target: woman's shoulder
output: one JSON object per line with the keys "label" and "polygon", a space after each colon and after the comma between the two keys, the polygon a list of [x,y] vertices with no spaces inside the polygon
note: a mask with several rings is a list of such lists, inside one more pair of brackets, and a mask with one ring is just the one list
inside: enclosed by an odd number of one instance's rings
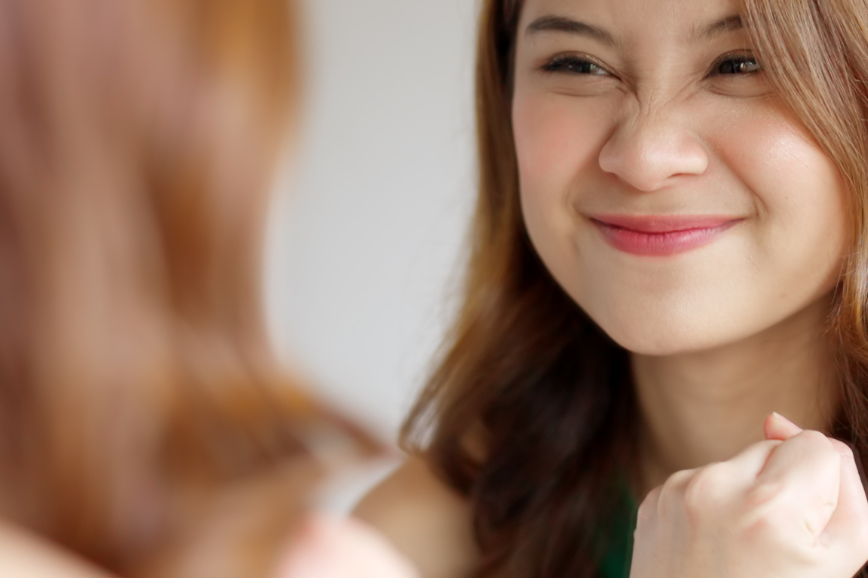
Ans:
{"label": "woman's shoulder", "polygon": [[419,568],[422,578],[462,578],[468,575],[478,558],[478,552],[473,538],[471,509],[468,501],[450,488],[435,475],[424,460],[415,457],[410,459],[394,473],[371,491],[356,508],[355,515],[381,532],[407,557]]}

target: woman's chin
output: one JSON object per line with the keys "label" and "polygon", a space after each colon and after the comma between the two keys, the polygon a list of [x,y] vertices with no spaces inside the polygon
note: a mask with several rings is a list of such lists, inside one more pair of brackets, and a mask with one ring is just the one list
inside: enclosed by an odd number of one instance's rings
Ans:
{"label": "woman's chin", "polygon": [[685,325],[680,326],[669,323],[634,323],[620,325],[606,324],[601,324],[601,328],[613,341],[626,350],[634,354],[652,356],[673,356],[701,352],[725,345],[731,341],[734,337],[718,334],[713,335]]}
{"label": "woman's chin", "polygon": [[678,355],[698,351],[694,344],[689,345],[680,340],[670,339],[619,339],[612,337],[615,342],[630,353],[648,356],[657,356],[661,357]]}

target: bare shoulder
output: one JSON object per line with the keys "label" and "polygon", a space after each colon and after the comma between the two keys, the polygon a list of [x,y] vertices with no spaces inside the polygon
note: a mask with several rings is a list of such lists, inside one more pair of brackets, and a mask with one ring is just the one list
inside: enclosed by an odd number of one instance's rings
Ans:
{"label": "bare shoulder", "polygon": [[465,578],[474,566],[478,556],[472,533],[472,520],[470,507],[466,500],[448,487],[435,476],[424,461],[418,458],[411,458],[407,463],[376,487],[360,502],[355,511],[356,516],[379,530],[406,556],[418,567],[423,578]]}

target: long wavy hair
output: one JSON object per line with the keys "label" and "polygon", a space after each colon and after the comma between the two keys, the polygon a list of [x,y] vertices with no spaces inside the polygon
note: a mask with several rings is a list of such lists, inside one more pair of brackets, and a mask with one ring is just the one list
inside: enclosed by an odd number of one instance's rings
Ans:
{"label": "long wavy hair", "polygon": [[[620,479],[635,484],[637,406],[630,377],[628,353],[610,340],[559,287],[535,253],[521,219],[517,162],[511,123],[512,67],[522,0],[484,0],[480,24],[476,76],[479,188],[462,309],[443,349],[442,358],[403,428],[404,443],[423,455],[445,481],[468,498],[472,507],[475,535],[483,557],[474,576],[514,578],[599,575],[599,561],[608,544],[600,535],[617,511],[620,492],[612,483]],[[868,458],[868,217],[868,0],[742,0],[742,17],[772,85],[838,167],[851,192],[852,244],[834,301],[829,334],[836,347],[841,406],[829,433],[852,444]]]}
{"label": "long wavy hair", "polygon": [[371,441],[322,409],[282,376],[269,352],[260,301],[260,255],[271,175],[296,114],[299,73],[295,4],[285,0],[0,0],[0,275],[0,515],[125,576],[218,577],[262,576],[322,470],[307,448],[311,433],[334,425],[371,450]]}

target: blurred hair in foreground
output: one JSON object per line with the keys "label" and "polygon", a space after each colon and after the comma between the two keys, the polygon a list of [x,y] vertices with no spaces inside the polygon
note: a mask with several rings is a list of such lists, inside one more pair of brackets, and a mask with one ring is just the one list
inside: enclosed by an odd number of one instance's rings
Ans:
{"label": "blurred hair in foreground", "polygon": [[129,576],[263,576],[303,506],[303,498],[324,470],[305,442],[314,430],[335,428],[348,432],[367,453],[375,445],[287,384],[270,357],[260,303],[260,253],[271,175],[298,97],[293,6],[285,0],[0,0],[0,271],[0,512],[4,518],[48,537],[108,569]]}

